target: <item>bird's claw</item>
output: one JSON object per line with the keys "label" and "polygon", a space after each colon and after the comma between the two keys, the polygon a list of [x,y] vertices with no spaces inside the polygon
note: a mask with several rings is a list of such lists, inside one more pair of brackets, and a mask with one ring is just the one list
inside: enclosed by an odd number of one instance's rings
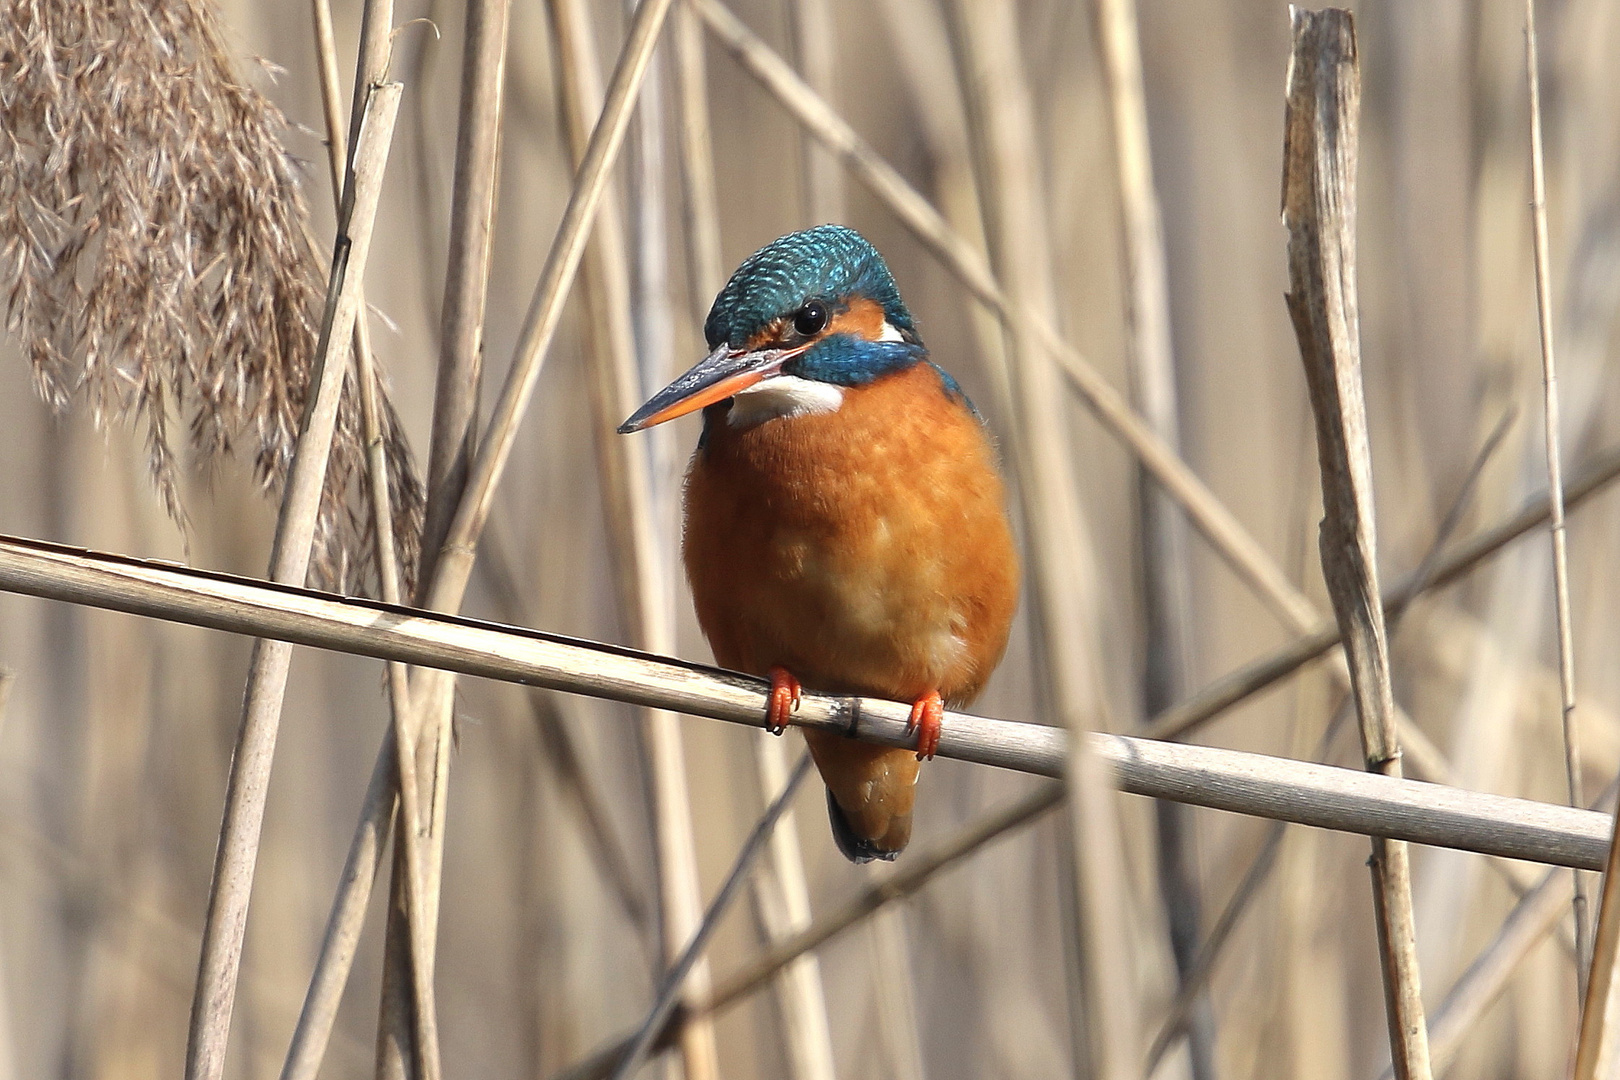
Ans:
{"label": "bird's claw", "polygon": [[765,730],[774,735],[781,735],[788,725],[791,713],[796,712],[800,706],[802,689],[799,681],[784,668],[777,666],[770,669],[771,685],[765,719]]}
{"label": "bird's claw", "polygon": [[908,734],[915,731],[917,735],[917,757],[918,761],[934,759],[940,740],[944,710],[942,699],[937,691],[932,691],[913,702],[906,729]]}

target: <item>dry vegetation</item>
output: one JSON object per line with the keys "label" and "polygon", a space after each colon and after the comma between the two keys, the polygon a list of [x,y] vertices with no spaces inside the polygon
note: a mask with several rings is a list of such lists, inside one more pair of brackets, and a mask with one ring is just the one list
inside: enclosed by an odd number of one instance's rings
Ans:
{"label": "dry vegetation", "polygon": [[[722,273],[764,240],[831,216],[858,226],[884,250],[932,348],[988,416],[1025,491],[1022,537],[1048,561],[980,712],[1129,732],[1332,611],[1316,548],[1322,509],[1310,400],[1283,293],[1290,287],[1278,203],[1289,23],[1284,4],[1140,2],[1141,82],[1096,28],[1130,5],[960,0],[740,0],[732,10],[822,93],[878,155],[845,173],[734,57],[749,47],[713,0],[677,3],[495,499],[462,611],[565,633],[708,657],[673,572],[680,471],[694,426],[634,445],[606,434],[631,401],[701,354],[699,319]],[[0,267],[11,333],[0,345],[0,531],[262,576],[297,430],[318,337],[333,222],[314,31],[302,5],[8,1],[0,5]],[[1157,1077],[1370,1080],[1390,1062],[1365,838],[1120,797],[1061,814],[1035,778],[943,760],[927,768],[916,845],[895,869],[915,888],[714,1021],[715,1074],[701,1033],[681,1044],[688,1074],[857,1080],[1068,1075],[1090,1016],[1110,1018],[1079,1055],[1112,1080],[1153,1049]],[[0,1077],[179,1075],[248,643],[205,630],[0,595],[0,624]],[[750,730],[463,678],[450,780],[419,769],[422,798],[445,810],[436,976],[439,1050],[446,1076],[551,1077],[642,1021],[679,926],[680,778],[688,782],[698,892],[712,898],[791,760]],[[1360,3],[1360,329],[1382,577],[1387,585],[1546,490],[1521,5]],[[1390,671],[1409,773],[1557,803],[1567,798],[1551,547],[1539,531],[1389,619]],[[300,649],[288,685],[225,1075],[267,1077],[280,1070],[390,712],[380,664]],[[1577,1031],[1569,873],[1413,847],[1411,909],[1437,1076],[1563,1076]],[[400,534],[410,546],[423,506],[406,447],[428,462],[450,261],[465,9],[439,0],[399,2],[390,76],[406,88],[365,281]],[[1609,365],[1620,279],[1620,4],[1562,0],[1539,10],[1551,289],[1566,478],[1620,439]],[[556,1],[512,8],[483,349],[486,416],[531,329],[524,321],[628,22],[620,3]],[[721,922],[708,961],[721,991],[807,916],[869,909],[860,892],[881,879],[836,855],[815,783],[801,789],[755,895]],[[1616,506],[1603,494],[1571,508],[1568,574],[1583,788],[1590,799],[1620,771]],[[1025,324],[1003,334],[989,267],[1023,319],[1045,320],[1139,408],[1257,542],[1267,569],[1184,531],[1124,448]],[[1192,739],[1361,768],[1353,708],[1330,659],[1228,712]],[[344,409],[318,541],[322,581],[370,580],[361,410]],[[321,1076],[372,1073],[387,916],[381,875]],[[1533,885],[1498,961],[1506,990],[1462,1024],[1447,995]],[[925,882],[928,854],[1011,807],[1013,828]],[[335,10],[338,66],[347,86],[360,33],[359,3]],[[902,182],[924,194],[943,221],[907,212]],[[1073,888],[1076,828],[1082,843],[1084,934]],[[1145,117],[1152,162],[1129,139]]]}

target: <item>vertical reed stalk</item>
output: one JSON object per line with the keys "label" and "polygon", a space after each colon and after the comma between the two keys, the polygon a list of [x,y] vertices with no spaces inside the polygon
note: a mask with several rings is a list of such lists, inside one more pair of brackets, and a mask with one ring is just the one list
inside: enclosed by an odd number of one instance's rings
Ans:
{"label": "vertical reed stalk", "polygon": [[495,490],[515,444],[518,423],[531,398],[589,236],[589,228],[601,204],[612,167],[621,149],[633,106],[672,0],[648,0],[637,7],[605,96],[603,109],[592,133],[520,335],[514,359],[493,412],[487,437],[481,442],[451,524],[440,548],[424,606],[440,611],[458,608],[469,580],[477,542],[492,507]]}
{"label": "vertical reed stalk", "polygon": [[[1567,540],[1561,458],[1561,431],[1554,337],[1538,55],[1534,0],[1525,0],[1525,47],[1529,110],[1529,145],[1534,262],[1541,366],[1544,396],[1544,431],[1550,510],[1549,526],[1553,566],[1561,719],[1569,805],[1583,806],[1580,745],[1576,717],[1574,650],[1570,610]],[[1587,998],[1587,980],[1593,961],[1586,879],[1580,871],[1574,871],[1573,907],[1577,956],[1576,972],[1580,999]]]}
{"label": "vertical reed stalk", "polygon": [[[394,515],[388,477],[387,445],[383,436],[377,390],[378,386],[367,318],[355,318],[354,351],[372,508],[373,534],[381,597],[386,603],[402,602],[402,582],[393,527]],[[341,204],[343,196],[343,155],[339,148],[347,143],[338,102],[338,70],[329,0],[314,0],[313,11],[319,77],[334,201]],[[396,662],[387,664],[387,684],[392,726],[391,736],[400,809],[406,822],[418,820],[418,789],[413,750],[416,742],[415,714],[410,706],[407,666]],[[430,940],[422,921],[421,856],[418,831],[405,826],[395,834],[402,846],[407,885],[405,900],[414,972],[431,971]],[[413,978],[411,1007],[417,1036],[413,1041],[418,1073],[430,1079],[440,1076],[436,1007],[431,979]],[[284,1074],[307,1049],[315,1051],[308,1067],[317,1067],[335,1016],[307,1015],[311,1005],[336,1009],[340,995],[321,1001],[312,991],[295,1033]],[[365,62],[374,65],[365,84],[385,78],[389,52],[368,47]],[[367,12],[367,25],[387,29],[391,18]],[[333,957],[346,977],[353,954],[346,958]],[[313,991],[323,981],[318,969],[310,984]],[[309,1040],[306,1033],[318,1030],[323,1032],[317,1043]],[[362,289],[359,310],[366,310]],[[324,948],[320,961],[330,962]]]}
{"label": "vertical reed stalk", "polygon": [[[449,515],[459,494],[475,435],[484,312],[497,174],[510,0],[479,0],[467,4],[455,176],[429,467],[427,511],[424,526],[424,581],[430,571]],[[423,1052],[436,1044],[436,1017],[431,1014],[432,991],[441,882],[453,692],[443,693],[450,680],[429,678],[421,695],[408,694],[413,711],[406,724],[396,724],[401,794],[399,837],[391,889],[377,1051],[379,1076],[405,1077],[405,1055],[413,1048],[421,1080],[436,1080],[436,1056]],[[417,795],[420,777],[433,777],[426,806]]]}
{"label": "vertical reed stalk", "polygon": [[[1360,75],[1353,19],[1344,11],[1307,12],[1296,8],[1292,14],[1293,43],[1287,85],[1283,196],[1291,286],[1287,299],[1304,363],[1315,418],[1324,503],[1320,547],[1323,570],[1343,634],[1367,770],[1390,776],[1401,775],[1385,626],[1377,573],[1371,461],[1361,372],[1355,234]],[[1370,861],[1392,1057],[1399,1080],[1428,1080],[1431,1073],[1412,918],[1408,849],[1404,843],[1374,837]]]}
{"label": "vertical reed stalk", "polygon": [[[585,295],[590,314],[593,431],[622,620],[634,645],[656,652],[670,652],[674,644],[672,589],[655,516],[651,454],[646,444],[616,436],[617,425],[645,396],[636,363],[627,239],[617,199],[611,195],[603,201],[584,260]],[[703,910],[679,717],[665,710],[646,710],[643,724],[659,882],[658,903],[665,962],[673,965],[700,926]],[[582,0],[554,0],[551,7],[558,52],[557,68],[570,149],[576,163],[587,153],[590,122],[601,113],[602,88],[589,12]],[[690,1080],[718,1077],[718,1052],[711,1023],[698,1021],[681,1029],[684,1075]],[[708,995],[708,961],[694,956],[687,991],[698,998]]]}
{"label": "vertical reed stalk", "polygon": [[[1036,340],[1016,318],[1005,322],[1017,437],[1011,441],[1024,516],[1037,654],[1045,705],[1070,733],[1067,776],[1076,866],[1080,945],[1088,1037],[1088,1072],[1096,1080],[1120,1080],[1139,1075],[1142,1050],[1136,981],[1129,954],[1125,907],[1129,893],[1115,803],[1104,768],[1088,748],[1086,734],[1106,706],[1092,669],[1096,655],[1093,554],[1079,501],[1058,372]],[[969,128],[992,267],[1024,305],[1050,325],[1059,306],[1052,271],[1044,186],[1036,168],[1041,158],[1029,93],[1022,69],[1016,13],[1011,7],[958,1],[954,8]]]}
{"label": "vertical reed stalk", "polygon": [[707,88],[707,77],[702,20],[689,0],[681,0],[673,15],[672,39],[675,56],[674,65],[679,142],[678,158],[681,172],[683,220],[686,237],[690,302],[699,326],[725,279],[722,256]]}
{"label": "vertical reed stalk", "polygon": [[[244,716],[233,757],[201,955],[187,1051],[186,1080],[217,1080],[222,1072],[265,799],[292,648],[288,643],[263,640],[256,643],[245,697]],[[359,293],[400,92],[398,83],[370,88],[346,189],[314,376],[315,392],[310,395],[282,502],[269,569],[271,580],[302,586],[307,570],[345,368],[341,351],[348,347],[359,308]]]}
{"label": "vertical reed stalk", "polygon": [[[795,65],[801,77],[818,94],[829,101],[833,99],[837,75],[837,44],[839,40],[833,6],[826,0],[786,0],[788,36]],[[806,223],[811,225],[842,221],[844,211],[843,178],[839,162],[809,131],[801,133],[801,152],[803,157],[801,202]]]}
{"label": "vertical reed stalk", "polygon": [[[1154,180],[1135,0],[1097,0],[1098,37],[1110,113],[1120,199],[1127,317],[1127,369],[1133,407],[1172,452],[1181,454],[1168,279],[1162,220]],[[1172,500],[1138,463],[1137,480],[1144,628],[1143,716],[1154,717],[1186,695],[1192,647],[1192,611],[1186,523]],[[1183,987],[1198,958],[1201,919],[1192,812],[1177,804],[1163,800],[1155,805],[1158,847],[1158,886],[1165,903],[1171,948]],[[1214,1017],[1207,995],[1200,993],[1188,1006],[1186,1030],[1194,1080],[1210,1080],[1214,1075]]]}

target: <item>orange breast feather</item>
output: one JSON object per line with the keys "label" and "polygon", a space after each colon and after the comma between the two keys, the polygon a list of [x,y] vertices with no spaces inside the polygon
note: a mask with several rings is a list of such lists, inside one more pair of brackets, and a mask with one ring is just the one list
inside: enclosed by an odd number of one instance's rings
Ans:
{"label": "orange breast feather", "polygon": [[[936,370],[923,364],[847,392],[839,410],[733,429],[722,420],[711,425],[705,447],[695,454],[687,482],[684,554],[699,621],[721,665],[763,676],[778,665],[793,673],[806,688],[911,701],[935,689],[948,704],[963,705],[977,695],[1002,655],[1016,606],[1019,572],[994,451],[981,423],[961,401],[946,394]],[[806,732],[818,766],[850,830],[882,857],[892,857],[909,839],[917,762],[910,752],[879,748],[825,733]]]}
{"label": "orange breast feather", "polygon": [[1018,569],[993,449],[982,426],[962,402],[947,395],[935,370],[923,364],[849,391],[837,412],[770,421],[740,430],[715,422],[688,475],[684,553],[699,619],[720,664],[763,676],[773,664],[791,670],[807,688],[909,700],[936,688],[948,703],[963,704],[975,696],[1001,657],[1016,604]]}

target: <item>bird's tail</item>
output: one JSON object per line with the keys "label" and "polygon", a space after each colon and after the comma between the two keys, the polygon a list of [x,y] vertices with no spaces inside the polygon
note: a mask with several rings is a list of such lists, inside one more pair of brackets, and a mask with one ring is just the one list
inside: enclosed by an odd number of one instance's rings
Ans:
{"label": "bird's tail", "polygon": [[879,847],[877,842],[857,836],[843,811],[838,804],[832,790],[828,789],[826,793],[829,818],[833,837],[840,852],[849,860],[858,864],[868,863],[876,859],[894,861],[900,852],[900,847],[889,850]]}
{"label": "bird's tail", "polygon": [[804,733],[828,791],[829,816],[835,841],[842,854],[860,864],[874,859],[893,860],[910,840],[918,763],[912,751],[874,746],[828,732],[808,730]]}

